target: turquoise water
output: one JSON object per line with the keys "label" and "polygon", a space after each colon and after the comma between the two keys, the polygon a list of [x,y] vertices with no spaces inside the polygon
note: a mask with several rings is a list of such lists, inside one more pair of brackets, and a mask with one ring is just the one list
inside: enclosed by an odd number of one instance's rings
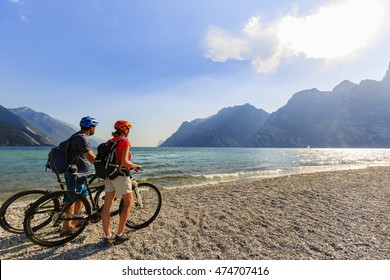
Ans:
{"label": "turquoise water", "polygon": [[[141,177],[163,188],[192,187],[208,184],[241,180],[253,180],[257,178],[309,172],[346,169],[364,168],[369,166],[390,165],[390,149],[287,149],[265,148],[134,148],[132,150],[132,161],[142,165],[144,170]],[[45,172],[45,165],[50,147],[0,147],[0,201],[18,191],[35,188],[46,189],[59,189],[55,175],[50,172]]]}

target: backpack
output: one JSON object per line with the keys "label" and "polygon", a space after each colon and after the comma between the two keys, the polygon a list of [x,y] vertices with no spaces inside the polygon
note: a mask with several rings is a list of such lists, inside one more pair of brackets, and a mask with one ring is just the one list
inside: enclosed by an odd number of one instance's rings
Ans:
{"label": "backpack", "polygon": [[118,143],[126,139],[127,138],[122,138],[114,142],[110,140],[104,143],[101,143],[97,148],[97,153],[95,161],[94,160],[95,173],[98,178],[104,179],[108,179],[112,180],[116,178],[119,174],[121,170],[121,166],[117,162],[117,157],[116,148]]}
{"label": "backpack", "polygon": [[80,155],[75,156],[72,160],[69,157],[70,144],[73,137],[77,135],[72,135],[70,138],[62,142],[57,146],[52,148],[48,155],[48,159],[46,165],[46,169],[50,169],[55,173],[58,175],[66,172],[70,166],[71,164],[75,164],[80,156]]}

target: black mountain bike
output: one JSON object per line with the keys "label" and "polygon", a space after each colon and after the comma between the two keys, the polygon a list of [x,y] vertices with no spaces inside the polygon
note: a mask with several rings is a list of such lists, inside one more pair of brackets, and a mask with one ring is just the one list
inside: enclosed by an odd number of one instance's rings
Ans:
{"label": "black mountain bike", "polygon": [[[40,198],[49,193],[49,190],[41,190],[35,189],[33,190],[28,190],[19,192],[15,194],[10,197],[4,202],[0,208],[0,226],[5,230],[12,233],[19,234],[24,234],[23,224],[24,218],[30,206],[36,201]],[[104,200],[102,200],[102,194],[104,190],[104,184],[99,182],[97,186],[92,187],[92,190],[95,194],[95,200],[98,207],[102,207]],[[97,177],[93,174],[87,176],[89,186],[93,185],[97,181]],[[66,183],[61,180],[60,176],[56,174],[59,185],[62,190],[66,190]],[[113,214],[118,214],[114,212]]]}
{"label": "black mountain bike", "polygon": [[[105,190],[99,188],[95,196],[92,195],[94,189],[87,185],[87,197],[72,191],[58,191],[46,194],[30,206],[25,216],[24,223],[24,231],[29,240],[38,245],[50,247],[61,245],[66,243],[72,240],[82,233],[86,226],[92,223],[98,223],[101,219],[101,201],[105,199],[101,192]],[[134,179],[132,179],[134,202],[129,219],[126,223],[126,227],[137,229],[145,227],[155,220],[161,208],[162,200],[160,192],[156,186],[145,182],[139,183]],[[66,201],[66,196],[72,202],[81,201],[82,205],[82,210],[81,214],[75,215],[70,215],[68,211],[72,204]],[[62,222],[67,221],[77,225],[70,235],[61,235]],[[112,211],[111,216],[120,213],[123,203],[122,198],[119,203],[119,210],[114,204],[113,208],[118,210]]]}

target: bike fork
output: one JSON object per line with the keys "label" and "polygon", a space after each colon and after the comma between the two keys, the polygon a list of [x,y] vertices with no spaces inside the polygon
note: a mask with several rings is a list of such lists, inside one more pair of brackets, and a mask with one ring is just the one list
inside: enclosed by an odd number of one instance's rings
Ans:
{"label": "bike fork", "polygon": [[136,202],[137,206],[140,206],[138,207],[143,208],[143,205],[141,196],[138,188],[138,184],[135,179],[132,179],[132,187],[135,193],[136,198]]}

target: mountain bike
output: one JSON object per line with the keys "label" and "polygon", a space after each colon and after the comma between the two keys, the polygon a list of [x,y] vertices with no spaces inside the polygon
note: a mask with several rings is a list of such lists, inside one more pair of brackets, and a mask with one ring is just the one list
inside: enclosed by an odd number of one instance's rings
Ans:
{"label": "mountain bike", "polygon": [[[20,234],[24,234],[23,224],[24,218],[30,206],[36,201],[40,198],[48,194],[51,191],[45,190],[41,190],[36,189],[32,190],[28,190],[19,192],[13,195],[4,202],[0,208],[0,226],[5,230],[11,233]],[[92,191],[96,193],[94,197],[96,203],[98,208],[101,208],[104,202],[104,197],[102,194],[104,190],[104,185],[101,184],[92,188]],[[92,185],[96,181],[97,177],[93,174],[87,176],[88,181],[88,185]],[[62,191],[66,189],[66,183],[61,180],[60,176],[56,174],[58,182]],[[111,215],[116,215],[119,211],[119,206],[115,207],[114,205]],[[49,220],[45,221],[42,221],[42,225],[51,221]]]}
{"label": "mountain bike", "polygon": [[50,191],[46,190],[28,190],[26,191],[18,192],[6,200],[3,204],[0,209],[0,226],[5,230],[11,233],[21,234],[24,233],[23,228],[23,222],[25,214],[30,205],[34,202],[39,198],[45,195]]}
{"label": "mountain bike", "polygon": [[[49,193],[40,198],[32,204],[25,216],[24,223],[24,231],[28,239],[34,243],[43,246],[50,247],[62,245],[72,240],[82,233],[89,224],[98,223],[101,219],[101,208],[98,203],[103,197],[101,194],[92,196],[92,188],[87,185],[87,197],[79,193],[71,191],[58,191]],[[145,182],[138,183],[136,179],[132,179],[132,184],[134,200],[130,216],[126,224],[127,227],[135,229],[146,227],[155,220],[161,208],[162,200],[161,194],[157,187],[152,184]],[[61,235],[62,225],[65,221],[77,225],[69,235]],[[81,201],[82,207],[82,213],[75,215],[69,214],[69,208],[77,201]],[[111,212],[111,216],[120,213],[123,206],[122,198],[119,203],[119,210]]]}

